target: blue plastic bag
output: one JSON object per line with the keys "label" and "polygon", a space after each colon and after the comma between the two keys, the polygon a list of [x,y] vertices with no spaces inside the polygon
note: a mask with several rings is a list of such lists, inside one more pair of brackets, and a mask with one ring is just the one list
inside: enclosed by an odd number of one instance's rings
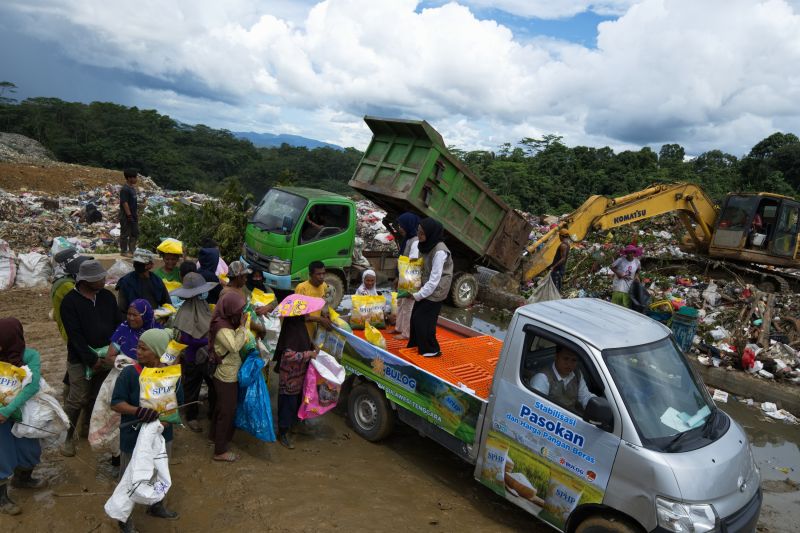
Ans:
{"label": "blue plastic bag", "polygon": [[270,399],[262,371],[265,364],[257,351],[250,353],[242,364],[238,373],[238,384],[239,388],[238,401],[235,419],[235,426],[263,441],[273,443],[276,439],[273,424]]}

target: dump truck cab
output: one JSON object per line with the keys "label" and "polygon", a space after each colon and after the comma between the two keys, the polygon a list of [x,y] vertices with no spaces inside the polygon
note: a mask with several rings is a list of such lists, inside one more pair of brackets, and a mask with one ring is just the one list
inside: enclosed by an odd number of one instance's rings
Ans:
{"label": "dump truck cab", "polygon": [[346,277],[343,270],[350,268],[356,229],[356,211],[354,202],[348,198],[321,190],[297,187],[275,187],[268,191],[257,207],[245,233],[244,256],[249,263],[264,271],[265,283],[273,289],[289,290],[300,281],[308,278],[308,265],[315,260],[322,261],[329,272],[325,282],[337,293],[335,301],[339,301],[344,290]]}

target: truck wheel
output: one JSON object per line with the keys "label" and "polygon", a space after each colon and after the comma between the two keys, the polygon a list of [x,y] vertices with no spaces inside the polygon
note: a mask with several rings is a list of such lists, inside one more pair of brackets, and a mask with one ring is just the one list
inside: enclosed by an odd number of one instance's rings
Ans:
{"label": "truck wheel", "polygon": [[344,283],[340,277],[333,272],[326,272],[324,279],[324,282],[329,286],[331,299],[328,303],[332,308],[336,309],[342,301],[344,294]]}
{"label": "truck wheel", "polygon": [[575,530],[575,533],[642,533],[641,529],[628,521],[613,515],[595,515],[589,517],[580,523]]}
{"label": "truck wheel", "polygon": [[394,414],[384,394],[374,384],[362,383],[354,388],[350,393],[348,401],[348,416],[355,431],[365,439],[371,442],[376,442],[385,438],[391,433],[394,425]]}
{"label": "truck wheel", "polygon": [[455,274],[451,287],[450,296],[453,305],[458,308],[464,308],[473,304],[476,299],[478,292],[478,284],[477,280],[473,274],[464,272]]}

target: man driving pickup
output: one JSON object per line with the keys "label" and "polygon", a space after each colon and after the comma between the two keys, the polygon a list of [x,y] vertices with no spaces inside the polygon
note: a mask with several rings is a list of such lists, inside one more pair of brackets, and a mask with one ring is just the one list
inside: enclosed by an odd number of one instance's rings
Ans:
{"label": "man driving pickup", "polygon": [[579,412],[583,410],[590,398],[595,397],[588,389],[580,372],[577,368],[578,358],[574,352],[563,346],[558,346],[553,364],[549,367],[534,375],[530,382],[530,387],[546,396],[553,401],[571,410]]}

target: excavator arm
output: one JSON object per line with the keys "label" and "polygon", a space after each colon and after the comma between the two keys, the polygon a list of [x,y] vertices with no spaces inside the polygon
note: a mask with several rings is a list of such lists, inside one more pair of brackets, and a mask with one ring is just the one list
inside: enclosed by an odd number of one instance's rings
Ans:
{"label": "excavator arm", "polygon": [[574,241],[583,240],[590,231],[607,230],[672,212],[676,212],[698,250],[706,252],[711,241],[713,229],[718,213],[717,207],[699,186],[691,184],[666,184],[652,186],[644,190],[616,198],[612,198],[596,195],[591,197],[575,211],[563,219],[559,224],[527,248],[527,256],[523,261],[523,280],[530,280],[548,268],[552,262],[560,242],[559,230],[567,229]]}

